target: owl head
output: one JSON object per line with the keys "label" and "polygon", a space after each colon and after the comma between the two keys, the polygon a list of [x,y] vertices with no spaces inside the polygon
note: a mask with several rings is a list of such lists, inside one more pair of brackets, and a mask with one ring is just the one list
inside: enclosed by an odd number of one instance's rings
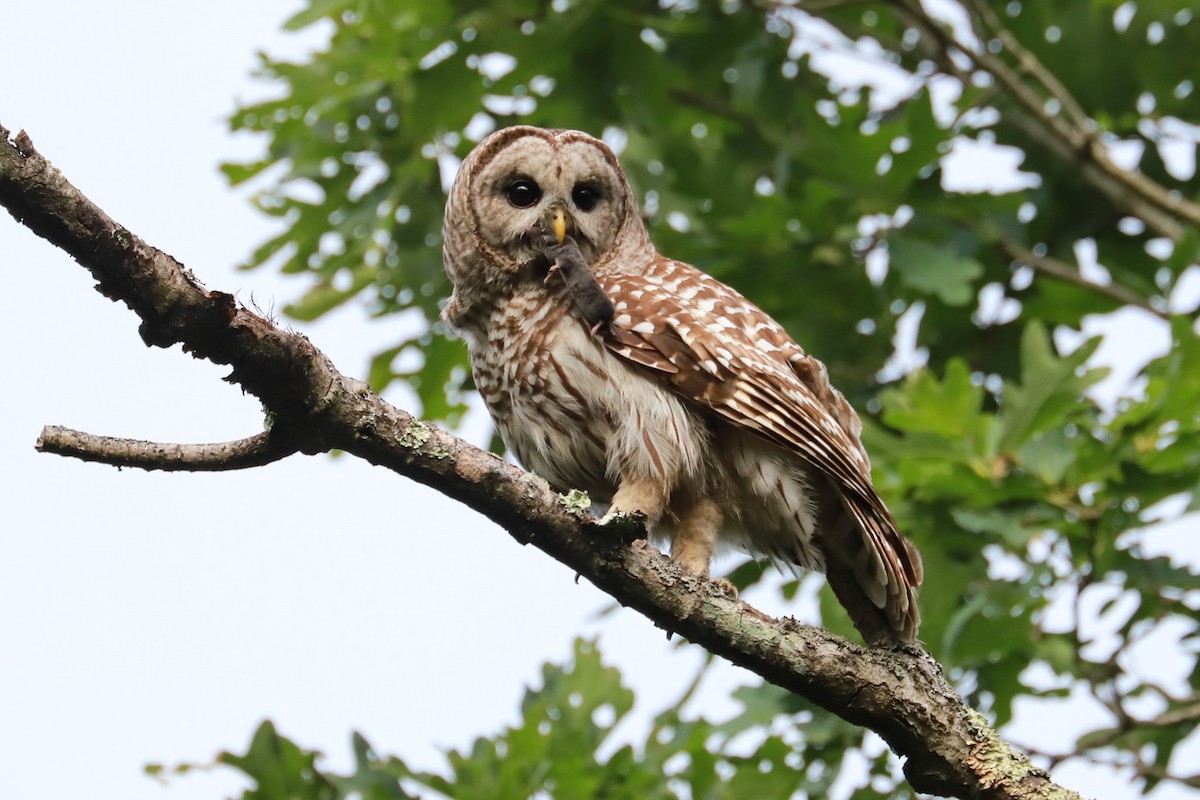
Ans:
{"label": "owl head", "polygon": [[575,239],[592,270],[636,271],[655,255],[639,213],[636,198],[612,150],[601,140],[583,132],[516,126],[498,130],[479,143],[463,162],[449,195],[444,224],[444,255],[446,272],[455,285],[456,293],[473,286],[487,285],[495,288],[514,279],[537,254],[526,231],[540,223],[550,230],[556,217],[566,222],[566,233]]}

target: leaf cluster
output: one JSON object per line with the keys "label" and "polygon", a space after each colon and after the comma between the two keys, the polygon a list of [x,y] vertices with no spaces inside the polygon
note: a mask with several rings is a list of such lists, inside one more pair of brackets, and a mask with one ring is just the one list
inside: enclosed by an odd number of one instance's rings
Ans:
{"label": "leaf cluster", "polygon": [[[491,736],[477,738],[468,749],[448,751],[446,773],[414,770],[399,757],[380,755],[359,732],[352,735],[354,770],[343,775],[321,767],[321,753],[305,749],[278,733],[270,721],[260,724],[245,753],[220,753],[216,763],[240,771],[254,785],[243,793],[243,800],[400,800],[430,796],[469,800],[531,797],[630,800],[734,799],[750,797],[785,800],[799,791],[814,797],[825,796],[839,774],[843,754],[856,747],[859,733],[853,726],[773,686],[743,687],[734,695],[743,712],[723,724],[700,719],[684,720],[678,703],[653,719],[644,737],[632,745],[617,730],[633,709],[633,693],[623,685],[618,669],[603,664],[593,641],[576,640],[572,659],[564,665],[545,664],[539,688],[526,690],[518,724]],[[860,776],[857,797],[908,797],[908,792],[891,793],[896,781],[877,747],[870,775]],[[157,776],[187,773],[197,767],[188,763],[168,770],[156,764],[148,769]]]}

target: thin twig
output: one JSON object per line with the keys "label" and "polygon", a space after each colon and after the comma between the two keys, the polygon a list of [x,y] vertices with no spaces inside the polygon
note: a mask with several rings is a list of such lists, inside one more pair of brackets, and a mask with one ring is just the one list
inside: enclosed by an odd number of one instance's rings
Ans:
{"label": "thin twig", "polygon": [[[981,22],[990,28],[990,35],[1000,40],[1005,50],[1015,57],[1022,71],[1039,82],[1056,99],[1060,102],[1062,109],[1076,126],[1085,127],[1092,122],[1075,98],[1050,70],[1043,65],[1033,52],[1024,47],[1004,25],[993,9],[984,0],[966,0],[967,4]],[[978,37],[985,47],[988,37],[977,32]]]}
{"label": "thin twig", "polygon": [[1174,727],[1183,723],[1200,721],[1200,703],[1198,703],[1167,711],[1149,720],[1140,720],[1136,723],[1140,726],[1159,728]]}
{"label": "thin twig", "polygon": [[940,23],[928,15],[918,0],[887,0],[906,22],[930,37],[949,58],[950,51],[962,53],[980,69],[992,75],[1035,122],[1041,134],[1037,138],[1061,156],[1078,162],[1084,177],[1105,195],[1114,206],[1140,218],[1161,234],[1175,241],[1182,240],[1186,224],[1200,226],[1200,206],[1167,189],[1143,174],[1123,169],[1114,163],[1095,130],[1085,125],[1072,125],[1065,117],[1047,111],[1045,98],[1023,81],[1020,76],[1001,59],[985,49],[972,50],[960,42]]}
{"label": "thin twig", "polygon": [[1114,283],[1102,284],[1087,280],[1078,267],[1047,255],[1040,255],[1002,232],[998,237],[997,244],[1007,256],[1028,266],[1037,271],[1063,281],[1076,285],[1125,305],[1131,305],[1142,309],[1162,319],[1169,319],[1170,315],[1127,287]]}
{"label": "thin twig", "polygon": [[754,130],[758,128],[758,120],[749,115],[738,111],[729,103],[723,99],[707,95],[692,90],[675,88],[667,90],[669,97],[678,104],[700,110],[736,123],[747,129]]}
{"label": "thin twig", "polygon": [[714,655],[710,652],[705,654],[703,663],[698,669],[694,677],[681,695],[670,707],[677,713],[681,713],[683,708],[692,698],[698,690],[704,678],[715,659]]}
{"label": "thin twig", "polygon": [[1184,776],[1175,775],[1154,764],[1146,762],[1138,755],[1138,764],[1135,769],[1139,777],[1147,777],[1162,781],[1171,781],[1195,789],[1200,789],[1200,773]]}
{"label": "thin twig", "polygon": [[1022,746],[1031,757],[1045,759],[1053,771],[1058,765],[1075,760],[1080,761],[1100,767],[1115,770],[1130,770],[1138,777],[1152,777],[1158,780],[1169,781],[1193,788],[1200,788],[1200,773],[1185,776],[1173,774],[1153,764],[1149,764],[1136,757],[1132,760],[1137,763],[1130,763],[1130,759],[1123,760],[1119,758],[1105,758],[1086,752],[1066,752],[1054,753],[1027,746]]}
{"label": "thin twig", "polygon": [[[987,20],[995,35],[1019,63],[1011,68],[1003,58],[993,54],[984,48],[972,48],[957,40],[945,26],[926,12],[919,0],[886,0],[905,24],[921,33],[918,48],[943,73],[969,87],[976,69],[992,75],[995,84],[1016,102],[1005,114],[1024,133],[1059,158],[1076,164],[1083,179],[1103,194],[1116,209],[1143,220],[1151,230],[1176,242],[1182,239],[1188,225],[1200,227],[1200,206],[1139,172],[1118,167],[1098,134],[1098,127],[1060,81],[1006,29],[993,13]],[[768,10],[796,9],[822,19],[845,32],[846,20],[828,18],[828,11],[849,3],[795,4],[776,0],[761,0],[755,5]],[[1047,99],[1057,100],[1062,113],[1049,113]],[[1031,76],[1045,93],[1039,92],[1024,80]],[[892,45],[891,50],[902,54],[903,50]]]}
{"label": "thin twig", "polygon": [[265,432],[241,440],[209,444],[174,444],[101,436],[58,426],[45,426],[35,446],[39,451],[122,467],[169,471],[228,471],[261,466],[280,460],[297,452],[300,448],[294,443],[282,442],[280,436]]}

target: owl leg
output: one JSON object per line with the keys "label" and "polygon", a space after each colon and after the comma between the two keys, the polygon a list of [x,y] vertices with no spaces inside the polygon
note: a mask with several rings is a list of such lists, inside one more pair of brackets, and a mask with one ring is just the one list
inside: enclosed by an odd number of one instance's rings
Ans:
{"label": "owl leg", "polygon": [[666,505],[666,495],[665,488],[661,482],[653,479],[635,479],[625,478],[621,482],[613,497],[609,510],[601,520],[599,524],[606,524],[619,515],[643,514],[646,518],[646,530],[651,532],[662,516]]}
{"label": "owl leg", "polygon": [[675,530],[671,543],[671,557],[687,569],[698,574],[707,575],[722,517],[721,513],[715,502],[707,498],[697,502],[687,511],[681,515],[675,526]]}
{"label": "owl leg", "polygon": [[[708,576],[711,560],[723,519],[723,515],[717,503],[710,499],[706,498],[698,501],[679,517],[672,539],[671,556],[689,571]],[[714,579],[725,593],[735,598],[739,595],[736,587],[726,579]]]}

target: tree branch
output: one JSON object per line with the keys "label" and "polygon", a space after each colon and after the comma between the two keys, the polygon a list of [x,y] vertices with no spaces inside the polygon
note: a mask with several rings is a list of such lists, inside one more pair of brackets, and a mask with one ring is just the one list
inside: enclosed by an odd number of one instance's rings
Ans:
{"label": "tree branch", "polygon": [[[1049,109],[1045,97],[1024,81],[1018,71],[985,47],[972,49],[957,41],[949,30],[929,14],[918,0],[887,0],[902,18],[930,39],[942,53],[939,63],[946,64],[951,51],[962,54],[979,69],[990,74],[1023,111],[1026,132],[1060,157],[1077,164],[1084,178],[1117,208],[1141,219],[1161,234],[1177,242],[1182,238],[1188,225],[1200,226],[1200,205],[1189,201],[1140,173],[1123,169],[1113,162],[1093,123],[1085,118],[1079,105],[1055,79],[1045,80],[1048,73],[1032,53],[1026,49],[994,19],[994,32],[1020,65],[1019,70],[1035,76],[1071,120]],[[969,77],[955,70],[960,79],[969,84]]]}
{"label": "tree branch", "polygon": [[[968,10],[974,13],[981,25],[989,28],[989,35],[997,38],[1007,52],[1011,53],[1016,60],[1020,71],[1038,81],[1060,104],[1071,124],[1083,128],[1090,124],[1089,118],[1077,100],[1053,73],[1043,65],[1031,51],[1024,47],[1004,25],[995,11],[982,0],[967,0]],[[980,35],[980,40],[986,44],[987,36]]]}
{"label": "tree branch", "polygon": [[122,467],[134,467],[149,470],[178,471],[226,471],[261,466],[280,460],[298,451],[297,446],[268,431],[242,440],[212,444],[170,444],[101,436],[58,426],[45,426],[35,446],[39,451]]}
{"label": "tree branch", "polygon": [[361,383],[345,377],[305,337],[283,331],[221,292],[204,289],[176,259],[150,246],[108,217],[40,156],[23,135],[10,145],[7,131],[0,126],[0,201],[19,222],[74,256],[94,276],[104,294],[129,306],[143,320],[139,331],[147,345],[166,347],[178,342],[192,355],[232,366],[230,379],[260,398],[276,419],[270,435],[307,454],[337,448],[430,486],[476,510],[504,527],[519,543],[535,545],[656,623],[859,725],[876,730],[906,762],[905,774],[916,791],[968,798],[1076,798],[996,736],[981,715],[965,707],[932,658],[918,648],[899,650],[859,647],[821,629],[767,616],[727,596],[709,580],[689,573],[639,538],[640,526],[600,531],[586,515],[573,512],[546,482],[392,406]]}
{"label": "tree branch", "polygon": [[1156,307],[1146,299],[1128,287],[1115,283],[1101,284],[1087,279],[1076,266],[1047,255],[1039,255],[1010,236],[1001,232],[997,232],[997,247],[1008,257],[1032,268],[1037,271],[1086,289],[1124,305],[1131,305],[1142,309],[1162,319],[1170,320],[1170,314]]}

